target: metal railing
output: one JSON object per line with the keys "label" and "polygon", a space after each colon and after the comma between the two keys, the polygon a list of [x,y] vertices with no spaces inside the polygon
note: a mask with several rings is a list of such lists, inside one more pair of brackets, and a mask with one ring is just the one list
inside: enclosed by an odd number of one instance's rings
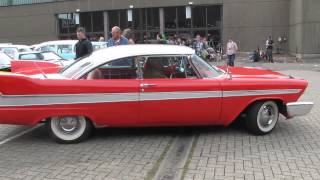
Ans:
{"label": "metal railing", "polygon": [[0,0],[0,6],[7,6],[22,5],[32,4],[43,3],[54,2],[58,0]]}

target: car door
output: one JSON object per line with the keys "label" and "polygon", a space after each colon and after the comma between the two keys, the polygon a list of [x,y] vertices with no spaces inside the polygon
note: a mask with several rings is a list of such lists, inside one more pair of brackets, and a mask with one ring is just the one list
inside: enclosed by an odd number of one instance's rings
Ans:
{"label": "car door", "polygon": [[[220,117],[222,96],[220,84],[218,80],[213,78],[209,79],[200,78],[187,56],[150,56],[148,57],[143,57],[144,61],[142,69],[143,75],[140,85],[141,118],[145,125],[157,126],[158,125],[197,125],[214,124],[218,121]],[[160,68],[160,70],[147,70],[156,67]]]}
{"label": "car door", "polygon": [[[118,59],[102,65],[94,69],[80,79],[84,80],[83,84],[86,88],[90,87],[101,96],[101,100],[97,99],[100,103],[93,104],[90,109],[90,113],[98,124],[116,127],[133,126],[137,126],[139,123],[139,109],[140,111],[139,102],[140,81],[137,77],[137,69],[134,62],[134,57],[130,58],[126,58]],[[126,62],[130,62],[133,64],[126,64]]]}

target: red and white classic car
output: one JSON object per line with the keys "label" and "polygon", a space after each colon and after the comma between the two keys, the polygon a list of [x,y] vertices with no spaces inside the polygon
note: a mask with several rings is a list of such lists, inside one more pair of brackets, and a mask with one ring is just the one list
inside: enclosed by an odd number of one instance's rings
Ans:
{"label": "red and white classic car", "polygon": [[299,98],[304,92],[308,83],[304,80],[298,79],[268,70],[248,68],[230,68],[226,71],[210,65],[196,55],[194,51],[188,47],[165,45],[130,45],[106,48],[96,51],[89,56],[78,60],[64,69],[58,74],[41,74],[30,76],[10,74],[0,76],[0,123],[7,124],[35,125],[41,122],[45,122],[53,138],[61,142],[68,143],[80,142],[89,136],[93,128],[102,126],[113,127],[168,126],[215,125],[228,125],[241,115],[246,118],[246,125],[252,133],[260,135],[269,133],[274,129],[280,113],[289,118],[309,113],[313,106],[313,102],[297,102]]}

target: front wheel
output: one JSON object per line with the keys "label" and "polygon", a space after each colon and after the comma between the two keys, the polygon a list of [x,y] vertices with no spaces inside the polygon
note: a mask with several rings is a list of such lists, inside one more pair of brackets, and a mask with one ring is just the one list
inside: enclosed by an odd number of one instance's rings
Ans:
{"label": "front wheel", "polygon": [[257,135],[263,135],[268,133],[272,131],[275,127],[277,123],[279,116],[279,109],[277,105],[274,101],[266,101],[262,102],[258,102],[254,104],[248,109],[246,123],[248,130]]}
{"label": "front wheel", "polygon": [[82,116],[61,116],[57,117],[54,117],[47,121],[47,125],[50,133],[53,138],[57,141],[61,143],[77,143],[82,141],[88,138],[90,135],[92,131],[92,123],[84,117]]}

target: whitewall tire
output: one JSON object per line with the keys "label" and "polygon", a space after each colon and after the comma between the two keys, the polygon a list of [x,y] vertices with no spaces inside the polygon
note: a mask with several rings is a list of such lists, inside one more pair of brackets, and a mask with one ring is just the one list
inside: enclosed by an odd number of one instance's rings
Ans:
{"label": "whitewall tire", "polygon": [[51,135],[56,141],[63,143],[75,143],[80,142],[86,139],[90,136],[92,129],[92,123],[84,117],[82,116],[58,116],[56,117],[52,117],[47,123],[48,128]]}
{"label": "whitewall tire", "polygon": [[274,101],[260,101],[262,102],[257,102],[251,106],[250,107],[247,112],[247,116],[246,123],[248,129],[253,133],[258,135],[262,135],[270,133],[275,127],[278,121],[279,117],[279,109],[277,105]]}

